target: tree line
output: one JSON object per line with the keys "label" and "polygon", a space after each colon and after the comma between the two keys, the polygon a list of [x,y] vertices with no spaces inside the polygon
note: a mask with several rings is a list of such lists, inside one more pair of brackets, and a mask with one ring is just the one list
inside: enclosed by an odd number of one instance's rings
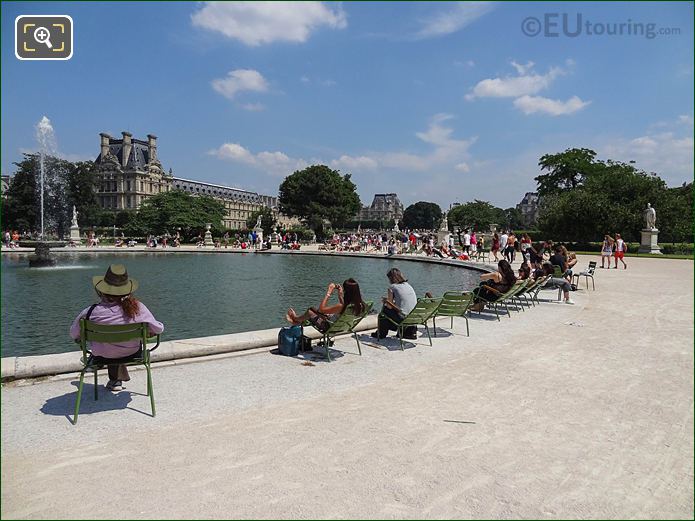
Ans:
{"label": "tree line", "polygon": [[[598,241],[606,234],[618,232],[628,241],[636,240],[642,227],[642,212],[648,202],[657,209],[661,241],[692,242],[692,183],[670,189],[658,175],[639,170],[630,163],[597,159],[593,149],[573,148],[560,153],[543,155],[539,161],[540,174],[535,178],[540,199],[540,216],[536,226],[544,238],[562,241]],[[154,195],[143,202],[138,210],[116,212],[99,208],[92,162],[70,162],[56,157],[45,157],[45,170],[51,174],[46,178],[45,205],[46,226],[60,236],[66,235],[70,225],[72,205],[78,209],[80,227],[117,226],[130,235],[162,234],[180,231],[185,235],[200,232],[208,222],[213,224],[213,233],[221,233],[225,209],[221,202],[209,196],[193,196],[179,190]],[[350,174],[343,174],[324,165],[313,165],[288,175],[279,187],[279,209],[285,216],[298,218],[321,238],[326,232],[326,224],[335,229],[351,226],[375,227],[378,223],[354,221],[362,206]],[[3,226],[24,230],[36,230],[39,224],[38,155],[25,154],[13,177],[2,207]],[[499,208],[487,201],[475,200],[451,208],[446,214],[450,230],[470,228],[486,230],[492,222],[503,228],[518,230],[524,227],[522,216],[516,208]],[[437,230],[445,215],[440,206],[432,202],[420,201],[406,207],[399,226],[412,229]],[[276,224],[273,213],[267,208],[254,213],[246,223],[249,228],[254,227],[258,214],[265,232],[270,233]],[[396,224],[378,222],[383,226]]]}

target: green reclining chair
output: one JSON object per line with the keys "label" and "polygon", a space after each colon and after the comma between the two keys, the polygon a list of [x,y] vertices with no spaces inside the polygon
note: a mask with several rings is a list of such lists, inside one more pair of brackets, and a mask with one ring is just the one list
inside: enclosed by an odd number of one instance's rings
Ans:
{"label": "green reclining chair", "polygon": [[473,294],[469,292],[445,292],[442,298],[442,301],[433,317],[434,334],[436,338],[436,317],[451,317],[451,327],[453,330],[453,317],[464,317],[466,324],[467,336],[470,336],[469,329],[468,317],[466,316],[473,301]]}
{"label": "green reclining chair", "polygon": [[[507,301],[511,302],[516,294],[526,287],[526,281],[519,281],[506,292],[501,292],[493,288],[489,287],[487,289],[497,296],[498,294],[498,298],[494,300],[490,300],[480,295],[478,296],[482,301],[491,306],[495,312],[498,321],[500,321],[498,306],[504,305],[506,311],[508,316],[511,317]],[[482,311],[478,311],[479,315]]]}
{"label": "green reclining chair", "polygon": [[403,335],[406,327],[413,326],[424,325],[428,336],[430,346],[432,346],[432,341],[427,322],[431,317],[432,319],[442,301],[442,298],[419,298],[414,309],[399,323],[395,321],[386,315],[380,313],[379,317],[387,320],[396,326],[400,342],[400,348],[404,351],[403,342]]}
{"label": "green reclining chair", "polygon": [[[147,372],[147,394],[150,398],[152,415],[154,417],[156,412],[152,385],[150,353],[160,345],[160,334],[148,338],[148,323],[136,323],[121,325],[108,325],[100,324],[81,318],[80,323],[81,334],[80,343],[82,351],[82,360],[83,368],[81,372],[74,414],[73,424],[77,423],[83,387],[85,373],[89,371],[94,372],[94,399],[98,400],[97,374],[98,370],[109,364],[121,364],[129,366],[136,365],[144,365]],[[140,340],[142,349],[133,355],[119,359],[106,359],[95,355],[88,349],[88,342],[95,342],[111,344],[116,344],[134,340]],[[148,343],[156,342],[153,348],[147,348]]]}
{"label": "green reclining chair", "polygon": [[371,310],[373,305],[372,301],[365,302],[365,308],[361,314],[355,316],[351,305],[335,320],[325,332],[321,331],[308,321],[302,325],[310,325],[320,333],[322,334],[322,343],[325,349],[327,360],[331,363],[330,350],[330,345],[335,337],[342,334],[353,334],[356,341],[360,356],[362,355],[360,342],[357,334],[354,330],[361,321],[368,315]]}

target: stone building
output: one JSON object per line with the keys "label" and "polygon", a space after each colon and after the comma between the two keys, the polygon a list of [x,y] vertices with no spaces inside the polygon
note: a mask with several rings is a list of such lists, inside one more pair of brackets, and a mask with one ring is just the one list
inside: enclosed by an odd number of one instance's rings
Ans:
{"label": "stone building", "polygon": [[150,134],[147,141],[133,139],[131,133],[122,131],[122,139],[115,139],[105,133],[101,133],[100,153],[95,162],[97,197],[102,208],[117,210],[136,210],[146,198],[157,193],[169,191],[173,175],[164,171],[157,157],[157,149],[156,136]]}
{"label": "stone building", "polygon": [[223,202],[227,213],[223,219],[223,227],[233,229],[246,229],[246,222],[254,212],[265,206],[275,210],[277,206],[277,198],[273,198],[262,200],[260,195],[256,193],[234,188],[175,177],[172,177],[172,189],[182,190],[195,195],[208,195]]}
{"label": "stone building", "polygon": [[146,198],[156,194],[176,189],[196,195],[208,195],[223,202],[226,210],[222,225],[226,228],[235,229],[244,229],[252,213],[264,207],[268,207],[273,211],[280,226],[292,226],[300,223],[295,219],[290,219],[279,213],[277,197],[264,195],[236,188],[177,177],[173,175],[171,168],[167,173],[163,168],[157,154],[157,137],[149,134],[146,141],[133,139],[131,133],[122,131],[122,139],[116,139],[104,133],[100,134],[101,142],[101,151],[95,162],[97,196],[101,207],[115,211],[126,210],[137,210]]}
{"label": "stone building", "polygon": [[540,211],[540,199],[537,192],[527,192],[520,203],[516,205],[517,210],[519,210],[522,216],[522,218],[526,227],[534,226],[538,219]]}
{"label": "stone building", "polygon": [[404,210],[403,205],[400,201],[396,193],[389,193],[387,194],[375,194],[374,198],[370,206],[363,207],[356,219],[362,221],[389,221],[387,220],[399,221],[402,219]]}

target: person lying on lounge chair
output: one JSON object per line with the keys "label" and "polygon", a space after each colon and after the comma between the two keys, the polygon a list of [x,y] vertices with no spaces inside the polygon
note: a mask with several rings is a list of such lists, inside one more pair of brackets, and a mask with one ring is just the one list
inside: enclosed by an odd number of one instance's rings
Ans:
{"label": "person lying on lounge chair", "polygon": [[498,261],[498,271],[491,273],[487,273],[480,276],[481,280],[480,285],[473,290],[474,298],[474,305],[470,307],[474,311],[482,311],[486,301],[494,301],[498,299],[501,294],[507,292],[516,282],[516,277],[508,261],[503,259]]}
{"label": "person lying on lounge chair", "polygon": [[[329,284],[324,298],[318,308],[309,308],[303,315],[298,315],[293,308],[289,308],[285,316],[286,320],[295,325],[299,325],[308,320],[322,333],[328,330],[331,324],[345,311],[348,306],[352,305],[354,314],[359,315],[363,313],[366,305],[362,298],[358,282],[352,278],[344,281],[343,285],[332,283]],[[329,301],[331,297],[337,289],[339,303],[330,306]]]}

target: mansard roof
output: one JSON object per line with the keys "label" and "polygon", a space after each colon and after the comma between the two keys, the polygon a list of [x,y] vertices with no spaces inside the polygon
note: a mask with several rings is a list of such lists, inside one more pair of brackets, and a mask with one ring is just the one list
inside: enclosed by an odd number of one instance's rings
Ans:
{"label": "mansard roof", "polygon": [[[132,146],[126,166],[127,169],[134,169],[145,170],[150,158],[149,159],[148,142],[136,139],[131,139]],[[121,165],[123,163],[123,139],[109,139],[109,153],[116,157]],[[96,161],[98,163],[102,161],[102,156],[100,153]]]}

